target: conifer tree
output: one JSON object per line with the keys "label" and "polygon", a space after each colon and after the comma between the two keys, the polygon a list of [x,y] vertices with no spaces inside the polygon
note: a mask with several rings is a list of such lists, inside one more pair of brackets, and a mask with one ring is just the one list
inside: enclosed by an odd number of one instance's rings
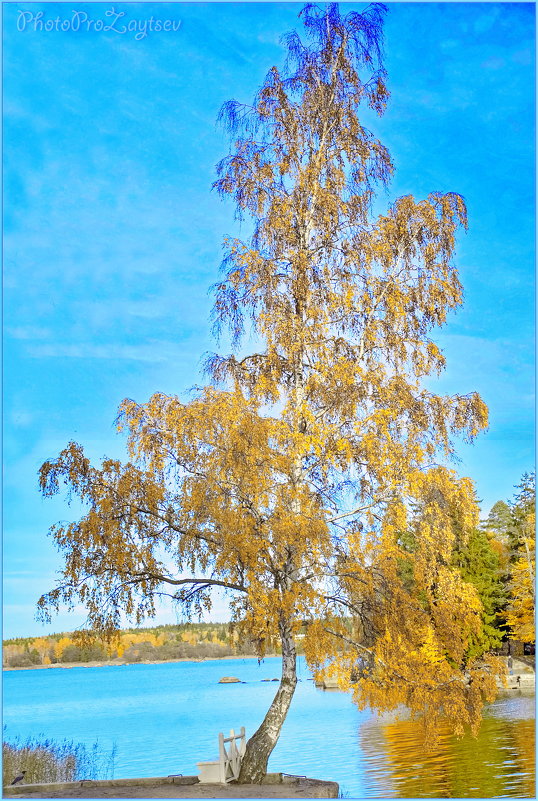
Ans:
{"label": "conifer tree", "polygon": [[459,569],[464,580],[474,586],[482,604],[482,626],[480,632],[471,638],[469,649],[469,655],[478,655],[498,648],[501,644],[504,632],[502,628],[501,615],[508,600],[503,580],[500,556],[491,545],[487,535],[482,529],[474,528],[465,543],[458,543],[453,556],[452,561]]}
{"label": "conifer tree", "polygon": [[512,519],[510,507],[505,501],[497,501],[493,506],[482,526],[485,530],[490,532],[495,535],[496,539],[506,542],[512,525]]}
{"label": "conifer tree", "polygon": [[536,525],[535,504],[535,473],[525,473],[518,487],[518,491],[511,506],[511,525],[509,536],[511,546],[510,575],[508,586],[510,595],[506,618],[513,639],[528,642],[535,642],[535,548],[535,529]]}
{"label": "conifer tree", "polygon": [[[64,602],[85,604],[92,628],[109,634],[119,627],[123,612],[139,623],[155,613],[156,599],[166,596],[194,613],[209,609],[215,585],[229,592],[232,618],[263,655],[269,645],[279,641],[282,651],[282,680],[265,718],[247,744],[240,781],[261,781],[290,705],[297,681],[295,636],[306,627],[305,656],[315,670],[332,672],[345,689],[354,675],[353,696],[358,704],[389,710],[404,702],[432,729],[443,714],[458,732],[467,724],[477,731],[483,701],[495,694],[495,661],[468,655],[469,643],[481,630],[481,602],[475,589],[450,562],[454,544],[453,513],[465,539],[479,521],[472,482],[444,466],[454,454],[454,436],[472,439],[487,425],[487,409],[477,393],[442,397],[423,387],[423,377],[442,371],[445,361],[431,334],[462,301],[462,290],[453,260],[456,230],[467,225],[463,197],[433,192],[424,200],[399,197],[383,215],[371,212],[376,191],[387,185],[394,168],[387,150],[361,120],[361,105],[383,114],[388,96],[382,58],[383,5],[372,4],[362,14],[308,5],[301,13],[306,32],[287,35],[288,60],[284,69],[271,68],[251,106],[232,101],[223,107],[222,120],[232,136],[231,153],[219,164],[216,188],[253,222],[249,240],[228,239],[222,278],[216,286],[215,324],[231,331],[234,352],[208,360],[211,383],[188,402],[158,393],[145,404],[124,400],[118,424],[127,431],[130,462],[107,460],[93,467],[75,442],[41,468],[41,487],[46,496],[58,492],[61,482],[89,508],[79,521],[54,527],[53,534],[66,559],[63,581],[39,601],[44,616]],[[238,346],[246,329],[259,341],[258,352],[239,357]],[[400,545],[401,532],[412,529],[416,546],[411,553]],[[413,582],[406,581],[401,568],[404,561],[411,563]]]}

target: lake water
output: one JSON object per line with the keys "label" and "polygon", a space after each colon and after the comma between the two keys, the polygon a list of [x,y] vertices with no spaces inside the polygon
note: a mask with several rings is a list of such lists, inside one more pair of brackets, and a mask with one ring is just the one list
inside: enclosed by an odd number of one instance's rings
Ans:
{"label": "lake water", "polygon": [[[190,662],[4,672],[4,721],[7,739],[42,734],[51,739],[70,739],[91,746],[97,738],[104,752],[116,744],[115,778],[197,773],[196,761],[217,758],[217,732],[245,726],[248,737],[258,726],[278,686],[261,680],[280,676],[280,658],[268,658],[259,665],[255,659]],[[396,721],[389,716],[380,719],[369,711],[358,712],[345,692],[316,690],[302,658],[299,663],[300,681],[278,744],[272,755],[268,769],[337,781],[343,794],[351,798],[464,798],[535,797],[535,772],[534,695],[505,694],[488,708],[479,736],[459,739],[442,732],[439,745],[433,752],[425,755],[419,725],[409,720]],[[245,684],[217,684],[220,676],[238,676]]]}

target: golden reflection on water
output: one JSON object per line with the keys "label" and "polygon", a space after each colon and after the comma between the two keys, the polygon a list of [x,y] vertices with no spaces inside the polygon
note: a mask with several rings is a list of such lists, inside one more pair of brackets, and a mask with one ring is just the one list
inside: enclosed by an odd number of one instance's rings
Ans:
{"label": "golden reflection on water", "polygon": [[371,789],[370,797],[409,798],[480,798],[513,797],[535,798],[535,739],[534,698],[523,699],[507,698],[501,698],[488,709],[477,738],[467,734],[461,738],[453,737],[444,726],[439,729],[439,741],[432,751],[425,752],[420,725],[410,719],[384,721],[379,719],[365,723],[360,730],[361,746],[365,759],[365,767]]}

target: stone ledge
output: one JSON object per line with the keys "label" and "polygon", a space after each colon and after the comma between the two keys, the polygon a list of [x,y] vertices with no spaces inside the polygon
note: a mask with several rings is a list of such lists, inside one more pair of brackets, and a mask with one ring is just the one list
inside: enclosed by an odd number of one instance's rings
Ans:
{"label": "stone ledge", "polygon": [[74,782],[49,783],[31,784],[20,784],[13,786],[9,785],[3,788],[3,796],[11,796],[20,795],[30,792],[72,790],[80,788],[106,787],[123,786],[157,786],[171,784],[188,785],[198,783],[198,776],[177,776],[159,777],[133,778],[102,780],[82,780]]}
{"label": "stone ledge", "polygon": [[[497,685],[499,689],[535,689],[535,674],[530,674],[526,673],[518,674],[514,673],[506,676],[507,681],[506,685],[501,679],[497,679]],[[519,675],[519,683],[517,680]]]}
{"label": "stone ledge", "polygon": [[[3,797],[34,798],[97,798],[102,797],[115,798],[229,798],[338,798],[339,785],[335,782],[312,779],[302,776],[280,773],[269,773],[261,785],[215,784],[200,784],[197,776],[178,776],[101,780],[83,780],[75,782],[32,784],[27,784],[4,787]],[[152,795],[147,791],[151,788],[155,791]],[[91,790],[95,791],[91,794],[87,792]],[[109,792],[115,789],[117,793]]]}

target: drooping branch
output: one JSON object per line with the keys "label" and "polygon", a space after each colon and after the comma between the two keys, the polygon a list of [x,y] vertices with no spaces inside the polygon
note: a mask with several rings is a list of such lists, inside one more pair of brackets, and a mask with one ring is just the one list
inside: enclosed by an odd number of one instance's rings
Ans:
{"label": "drooping branch", "polygon": [[174,579],[172,577],[156,574],[148,573],[147,576],[160,582],[176,586],[187,585],[208,587],[209,586],[220,586],[229,589],[246,593],[248,592],[248,588],[246,586],[221,580],[206,578],[196,578]]}
{"label": "drooping branch", "polygon": [[335,637],[345,642],[361,653],[367,654],[372,661],[382,666],[387,672],[387,678],[392,681],[395,679],[413,687],[423,687],[429,691],[433,691],[457,682],[465,686],[469,684],[469,679],[463,675],[458,673],[446,681],[439,682],[417,681],[397,671],[385,661],[378,656],[373,649],[366,647],[347,636],[341,633],[325,627],[325,631]]}

